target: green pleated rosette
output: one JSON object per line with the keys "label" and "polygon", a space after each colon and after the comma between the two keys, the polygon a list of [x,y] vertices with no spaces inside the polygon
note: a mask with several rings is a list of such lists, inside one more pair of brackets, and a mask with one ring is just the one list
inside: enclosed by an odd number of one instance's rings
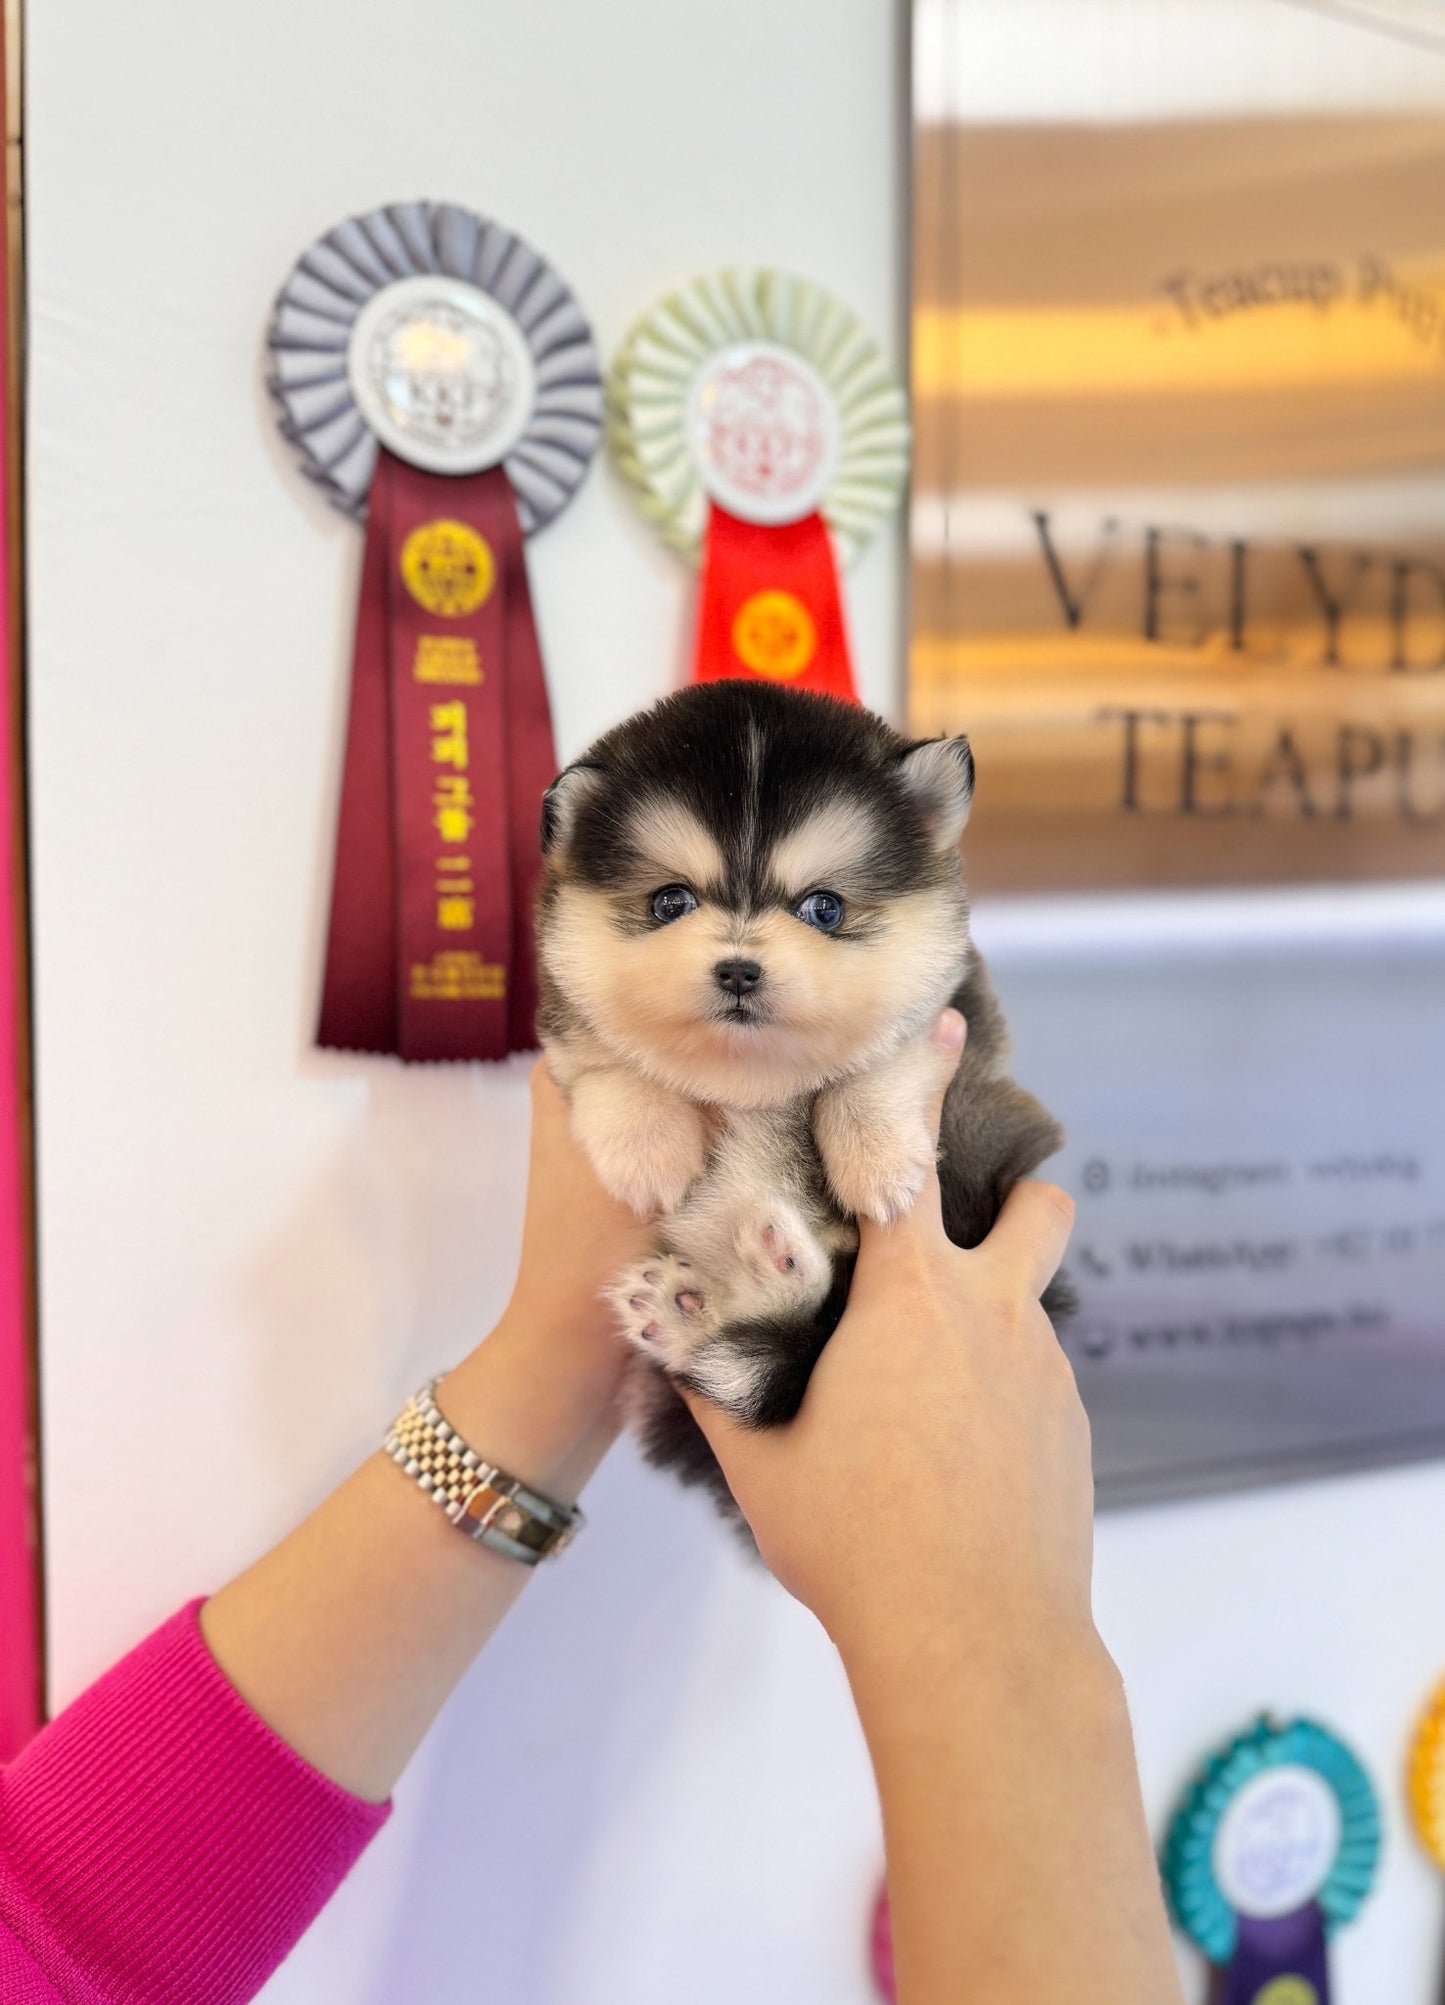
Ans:
{"label": "green pleated rosette", "polygon": [[1214,1964],[1228,1963],[1236,1946],[1238,1920],[1217,1882],[1214,1867],[1215,1844],[1222,1820],[1236,1795],[1267,1770],[1286,1767],[1309,1769],[1327,1784],[1339,1807],[1341,1827],[1338,1852],[1316,1899],[1331,1935],[1354,1918],[1368,1894],[1376,1871],[1381,1841],[1381,1819],[1376,1793],[1361,1763],[1343,1742],[1315,1722],[1302,1718],[1280,1727],[1263,1718],[1210,1759],[1192,1784],[1171,1825],[1162,1855],[1163,1880],[1176,1921]]}
{"label": "green pleated rosette", "polygon": [[897,505],[908,471],[910,436],[906,395],[878,348],[852,312],[822,288],[802,278],[770,269],[725,269],[697,279],[662,298],[633,325],[613,363],[607,388],[607,435],[614,461],[642,511],[668,546],[690,562],[697,562],[708,512],[708,498],[688,438],[689,399],[697,374],[712,357],[741,343],[760,342],[792,350],[811,367],[831,395],[838,424],[838,452],[821,506],[843,563],[853,561]]}

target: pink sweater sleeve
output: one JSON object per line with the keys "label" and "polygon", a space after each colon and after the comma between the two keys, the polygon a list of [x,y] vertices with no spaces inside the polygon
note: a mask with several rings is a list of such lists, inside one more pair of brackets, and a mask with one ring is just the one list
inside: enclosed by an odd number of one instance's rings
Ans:
{"label": "pink sweater sleeve", "polygon": [[57,1997],[72,2005],[237,2005],[253,1996],[315,1917],[390,1811],[353,1797],[312,1768],[259,1719],[220,1672],[200,1635],[197,1601],[172,1618],[58,1716],[0,1776],[0,1980],[28,1960],[40,1988],[16,1996]]}

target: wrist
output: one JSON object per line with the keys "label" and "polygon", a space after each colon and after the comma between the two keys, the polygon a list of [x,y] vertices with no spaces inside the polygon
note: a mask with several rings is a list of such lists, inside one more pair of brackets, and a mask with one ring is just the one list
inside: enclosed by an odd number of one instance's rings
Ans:
{"label": "wrist", "polygon": [[974,1605],[970,1620],[928,1618],[875,1625],[838,1645],[869,1746],[929,1743],[937,1730],[955,1733],[959,1719],[986,1709],[1033,1713],[1043,1720],[1066,1718],[1084,1709],[1096,1714],[1123,1704],[1123,1682],[1090,1617],[1050,1613],[1025,1618]]}
{"label": "wrist", "polygon": [[625,1354],[621,1341],[550,1330],[510,1309],[487,1337],[442,1377],[435,1396],[446,1420],[477,1453],[559,1502],[571,1504],[619,1431],[615,1399]]}

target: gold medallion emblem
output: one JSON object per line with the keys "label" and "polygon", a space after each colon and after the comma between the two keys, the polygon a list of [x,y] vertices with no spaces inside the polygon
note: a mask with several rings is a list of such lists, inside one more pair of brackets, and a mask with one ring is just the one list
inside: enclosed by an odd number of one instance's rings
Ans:
{"label": "gold medallion emblem", "polygon": [[1255,1994],[1252,2005],[1319,2005],[1319,1994],[1311,1982],[1296,1975],[1287,1975],[1273,1979]]}
{"label": "gold medallion emblem", "polygon": [[494,584],[495,564],[490,547],[481,535],[464,523],[446,518],[420,525],[408,535],[402,547],[400,564],[403,581],[414,600],[430,613],[449,618],[461,618],[477,610],[487,599]]}
{"label": "gold medallion emblem", "polygon": [[733,622],[732,639],[735,652],[747,668],[765,677],[786,681],[802,673],[813,660],[817,650],[817,633],[813,618],[801,600],[786,591],[772,589],[753,594],[742,605]]}

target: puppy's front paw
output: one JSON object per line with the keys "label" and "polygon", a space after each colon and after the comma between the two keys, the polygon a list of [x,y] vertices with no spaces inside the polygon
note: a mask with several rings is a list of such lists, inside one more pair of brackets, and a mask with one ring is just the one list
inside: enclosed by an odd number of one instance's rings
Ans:
{"label": "puppy's front paw", "polygon": [[700,1281],[690,1263],[671,1255],[657,1254],[623,1271],[607,1292],[628,1342],[669,1371],[682,1371],[695,1349],[715,1332],[716,1325]]}
{"label": "puppy's front paw", "polygon": [[707,1155],[707,1131],[701,1112],[685,1101],[659,1098],[640,1091],[630,1097],[624,1089],[575,1094],[573,1112],[574,1129],[607,1192],[641,1216],[672,1214],[680,1205],[692,1183],[704,1172]]}
{"label": "puppy's front paw", "polygon": [[864,1135],[861,1130],[851,1139],[855,1145],[832,1151],[825,1161],[829,1182],[842,1208],[854,1216],[886,1224],[908,1212],[923,1189],[935,1159],[927,1130],[921,1127],[913,1134]]}

